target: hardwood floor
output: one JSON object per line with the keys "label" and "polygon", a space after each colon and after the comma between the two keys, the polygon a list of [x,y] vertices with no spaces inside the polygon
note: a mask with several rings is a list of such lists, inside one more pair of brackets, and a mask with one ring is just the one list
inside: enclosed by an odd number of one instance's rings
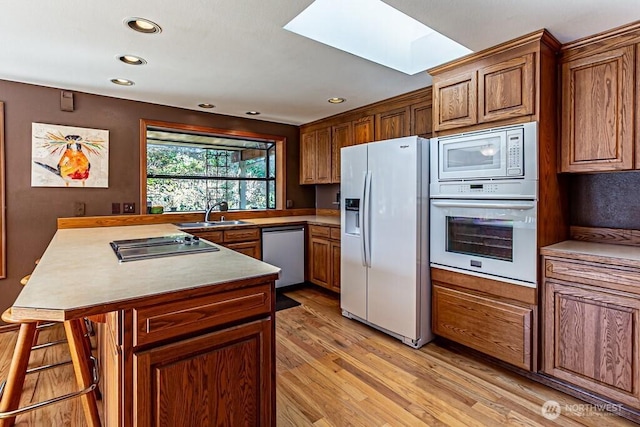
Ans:
{"label": "hardwood floor", "polygon": [[[498,367],[431,343],[417,351],[371,328],[341,316],[338,297],[317,288],[303,288],[286,294],[301,302],[301,306],[279,311],[276,316],[277,400],[277,426],[489,426],[508,425],[531,426],[634,426],[631,422],[605,412],[589,411],[589,406],[576,399]],[[71,400],[18,417],[16,426],[85,426],[84,417],[78,400]],[[74,385],[72,368],[68,366],[29,376],[22,400],[26,403],[73,390]],[[11,332],[0,335],[0,379],[5,377],[17,333]],[[556,420],[548,420],[542,416],[541,405],[549,399],[558,402],[563,411]],[[67,357],[65,345],[43,351],[31,360],[61,360]],[[62,335],[62,329],[53,332]]]}

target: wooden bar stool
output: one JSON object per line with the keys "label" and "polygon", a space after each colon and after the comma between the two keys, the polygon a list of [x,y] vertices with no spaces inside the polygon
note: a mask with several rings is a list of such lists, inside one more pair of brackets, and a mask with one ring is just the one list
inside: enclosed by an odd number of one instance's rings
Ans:
{"label": "wooden bar stool", "polygon": [[2,314],[2,320],[7,323],[20,324],[20,328],[5,387],[0,392],[0,427],[10,427],[15,423],[15,416],[28,412],[56,403],[73,398],[80,397],[88,426],[96,427],[101,425],[98,413],[95,390],[99,380],[97,360],[87,349],[86,338],[86,327],[83,319],[73,319],[64,322],[64,327],[79,391],[71,393],[19,408],[19,403],[22,393],[25,377],[29,373],[56,366],[51,366],[28,369],[28,364],[36,333],[38,321],[34,320],[18,320],[13,317],[11,307]]}

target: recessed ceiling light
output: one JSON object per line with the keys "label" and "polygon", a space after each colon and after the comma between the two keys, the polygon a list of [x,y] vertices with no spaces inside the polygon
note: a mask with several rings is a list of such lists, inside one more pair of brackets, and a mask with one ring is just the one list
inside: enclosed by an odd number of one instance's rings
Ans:
{"label": "recessed ceiling light", "polygon": [[208,103],[201,103],[197,105],[202,108],[210,109],[215,107],[215,105]]}
{"label": "recessed ceiling light", "polygon": [[130,86],[134,85],[134,82],[130,80],[126,79],[118,78],[113,78],[115,79],[111,79],[111,82],[118,85],[126,86]]}
{"label": "recessed ceiling light", "polygon": [[157,24],[151,21],[144,18],[125,18],[125,24],[130,28],[138,32],[150,34],[156,33],[160,33],[162,31],[161,27]]}
{"label": "recessed ceiling light", "polygon": [[248,115],[258,115],[261,113],[257,111],[249,111],[245,113]]}
{"label": "recessed ceiling light", "polygon": [[119,60],[127,64],[132,65],[143,65],[147,63],[147,61],[142,58],[132,55],[123,55],[118,57]]}
{"label": "recessed ceiling light", "polygon": [[335,97],[328,99],[328,102],[333,104],[337,104],[345,102],[346,100],[345,98]]}

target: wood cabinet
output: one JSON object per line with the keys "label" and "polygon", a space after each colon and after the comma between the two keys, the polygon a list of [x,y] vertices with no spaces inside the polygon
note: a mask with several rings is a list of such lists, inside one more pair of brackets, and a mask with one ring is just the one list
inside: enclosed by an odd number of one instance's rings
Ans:
{"label": "wood cabinet", "polygon": [[271,384],[272,352],[264,350],[269,348],[272,340],[271,319],[266,319],[224,329],[219,331],[134,353],[134,361],[136,381],[135,400],[136,426],[189,426],[228,425],[265,426],[272,425]]}
{"label": "wood cabinet", "polygon": [[311,184],[340,183],[340,148],[385,139],[414,135],[431,138],[432,131],[431,86],[369,105],[301,126],[300,137],[300,184]]}
{"label": "wood cabinet", "polygon": [[379,113],[375,117],[375,140],[382,140],[402,137],[410,135],[410,125],[411,113],[410,106],[401,106],[401,107]]}
{"label": "wood cabinet", "polygon": [[434,333],[524,369],[535,370],[537,366],[537,301],[536,290],[503,282],[432,268],[432,327]]}
{"label": "wood cabinet", "polygon": [[432,124],[433,116],[432,104],[431,99],[427,101],[420,102],[410,105],[410,112],[411,116],[410,121],[410,135],[417,135],[424,138],[431,138],[433,130]]}
{"label": "wood cabinet", "polygon": [[206,240],[219,244],[228,248],[252,257],[257,259],[261,259],[261,236],[259,227],[242,227],[237,229],[197,231],[187,231],[194,235]]}
{"label": "wood cabinet", "polygon": [[640,30],[636,27],[630,31],[619,29],[607,35],[599,35],[593,39],[586,39],[563,47],[561,62],[562,89],[561,172],[591,172],[628,170],[640,167],[638,152],[640,142],[638,126],[640,119],[637,109],[640,104],[640,94],[637,88],[640,81],[640,74],[637,47],[640,42]]}
{"label": "wood cabinet", "polygon": [[300,184],[306,184],[331,183],[331,160],[332,154],[331,127],[325,127],[320,129],[307,132],[301,134],[300,159]]}
{"label": "wood cabinet", "polygon": [[434,114],[434,130],[438,131],[473,125],[477,123],[477,72],[474,70],[453,75],[433,76],[433,91],[434,95],[433,100]]}
{"label": "wood cabinet", "polygon": [[555,117],[555,106],[544,102],[545,107],[554,108],[550,111],[539,111],[543,94],[555,99],[555,94],[549,91],[555,90],[555,84],[544,81],[548,79],[555,83],[555,53],[561,45],[549,33],[543,30],[522,37],[428,70],[433,78],[433,123],[434,131],[447,133],[451,130],[466,131],[496,126],[539,120],[546,115]]}
{"label": "wood cabinet", "polygon": [[332,145],[331,168],[331,183],[340,183],[340,170],[341,166],[340,149],[346,147],[373,141],[373,116],[367,116],[357,120],[345,122],[332,126]]}
{"label": "wood cabinet", "polygon": [[275,382],[274,274],[268,277],[245,279],[235,282],[191,290],[165,297],[153,303],[140,302],[138,307],[109,314],[100,331],[103,372],[109,375],[103,397],[106,425],[137,426],[218,425],[250,425],[275,426]]}
{"label": "wood cabinet", "polygon": [[591,392],[636,408],[640,408],[640,287],[640,266],[630,267],[623,259],[599,258],[592,249],[596,243],[587,248],[591,256],[577,254],[574,259],[566,250],[560,253],[552,249],[545,249],[543,261],[545,272],[543,292],[543,309],[544,351],[543,371],[547,374]]}
{"label": "wood cabinet", "polygon": [[340,227],[334,227],[314,225],[309,225],[308,254],[308,280],[312,283],[326,288],[336,292],[340,292]]}

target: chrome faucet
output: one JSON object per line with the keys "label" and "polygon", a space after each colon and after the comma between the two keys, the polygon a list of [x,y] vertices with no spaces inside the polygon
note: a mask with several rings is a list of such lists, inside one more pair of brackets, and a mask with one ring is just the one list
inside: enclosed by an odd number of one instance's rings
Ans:
{"label": "chrome faucet", "polygon": [[218,207],[220,211],[224,211],[228,210],[228,204],[226,201],[222,201],[214,204],[209,207],[206,211],[204,217],[204,222],[209,222],[209,217],[214,208]]}

